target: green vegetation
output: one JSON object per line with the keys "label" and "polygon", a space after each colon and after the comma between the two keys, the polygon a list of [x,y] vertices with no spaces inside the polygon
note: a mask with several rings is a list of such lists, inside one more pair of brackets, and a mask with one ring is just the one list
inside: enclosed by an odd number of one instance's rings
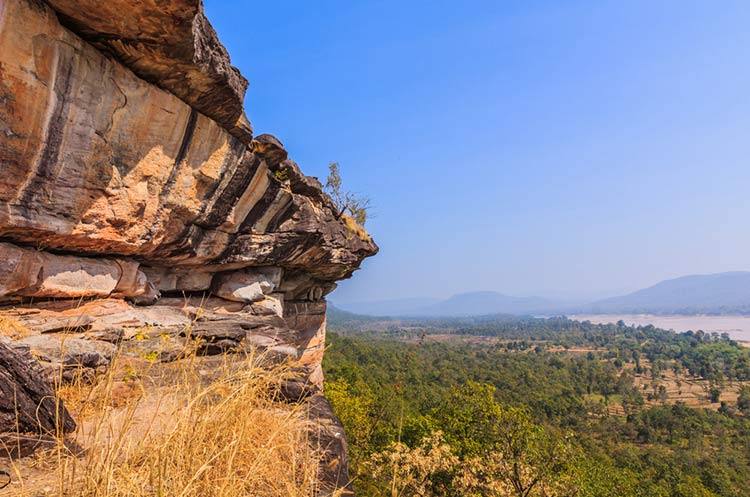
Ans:
{"label": "green vegetation", "polygon": [[280,169],[276,171],[275,170],[274,175],[276,179],[283,182],[288,180],[288,171],[285,169]]}
{"label": "green vegetation", "polygon": [[[678,334],[648,326],[596,325],[563,319],[522,319],[499,316],[459,320],[383,320],[333,312],[330,317],[330,348],[325,357],[326,394],[345,425],[349,439],[353,474],[359,496],[428,496],[744,496],[750,483],[750,418],[750,388],[742,383],[750,379],[750,351],[727,337],[697,332]],[[672,398],[673,391],[689,382],[705,385],[699,408]],[[730,390],[737,393],[736,400],[711,403]]]}

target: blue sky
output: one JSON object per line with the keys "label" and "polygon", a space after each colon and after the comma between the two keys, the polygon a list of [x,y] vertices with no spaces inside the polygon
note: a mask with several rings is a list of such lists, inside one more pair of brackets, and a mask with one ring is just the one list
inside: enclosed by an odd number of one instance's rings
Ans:
{"label": "blue sky", "polygon": [[346,186],[373,198],[374,216],[367,225],[382,251],[333,294],[332,301],[349,302],[420,296],[444,297],[463,291],[494,290],[510,294],[582,298],[597,297],[636,289],[673,276],[750,269],[750,1],[465,1],[294,1],[265,2],[205,0],[207,15],[238,66],[250,81],[245,107],[257,133],[276,134],[307,174],[325,178],[329,161],[339,161]]}

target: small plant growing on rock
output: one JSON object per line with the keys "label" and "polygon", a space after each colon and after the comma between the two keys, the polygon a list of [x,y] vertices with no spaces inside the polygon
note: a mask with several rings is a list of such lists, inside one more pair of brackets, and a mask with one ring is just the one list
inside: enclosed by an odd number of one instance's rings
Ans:
{"label": "small plant growing on rock", "polygon": [[283,182],[288,180],[288,173],[286,169],[281,169],[274,172],[274,174],[275,178]]}
{"label": "small plant growing on rock", "polygon": [[332,198],[338,210],[338,217],[348,214],[361,226],[365,226],[371,204],[371,200],[367,197],[342,189],[342,181],[340,173],[340,165],[336,162],[329,163],[329,174],[325,186],[325,190]]}

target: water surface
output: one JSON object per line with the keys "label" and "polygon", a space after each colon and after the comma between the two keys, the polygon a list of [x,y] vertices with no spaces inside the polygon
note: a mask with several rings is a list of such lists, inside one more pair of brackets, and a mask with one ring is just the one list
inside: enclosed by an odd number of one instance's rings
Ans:
{"label": "water surface", "polygon": [[620,320],[629,325],[643,325],[652,324],[657,327],[680,332],[702,330],[706,332],[728,333],[732,339],[750,342],[750,316],[737,315],[717,316],[702,316],[676,315],[662,316],[646,314],[638,314],[636,315],[572,315],[568,318],[582,321],[588,320],[594,323],[615,323]]}

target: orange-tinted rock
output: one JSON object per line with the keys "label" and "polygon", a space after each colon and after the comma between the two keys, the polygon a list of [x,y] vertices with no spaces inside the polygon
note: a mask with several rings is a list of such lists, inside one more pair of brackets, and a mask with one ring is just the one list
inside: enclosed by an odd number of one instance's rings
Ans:
{"label": "orange-tinted rock", "polygon": [[0,302],[4,296],[11,295],[24,297],[55,298],[107,297],[114,293],[124,297],[137,296],[144,293],[148,282],[145,275],[138,269],[138,263],[130,261],[51,254],[0,242]]}
{"label": "orange-tinted rock", "polygon": [[[305,180],[276,139],[263,134],[247,146],[227,132],[224,128],[169,93],[145,81],[60,25],[52,9],[24,0],[6,0],[0,22],[1,65],[0,97],[6,104],[0,108],[0,153],[3,173],[0,177],[0,239],[50,250],[135,258],[147,266],[204,266],[229,264],[233,267],[268,265],[308,268],[316,278],[332,281],[349,276],[363,258],[377,251],[373,242],[353,233],[338,218],[332,205],[313,180]],[[281,182],[272,171],[287,170],[292,181]]]}
{"label": "orange-tinted rock", "polygon": [[[259,347],[278,360],[295,360],[311,393],[322,385],[321,359],[325,348],[325,297],[340,279],[351,277],[364,258],[375,254],[378,248],[364,231],[343,218],[317,179],[305,176],[278,139],[270,135],[254,136],[242,108],[247,81],[230,65],[229,58],[203,14],[201,0],[47,0],[0,0],[0,313],[0,317],[20,323],[15,337],[34,347],[40,360],[48,362],[61,333],[74,334],[81,353],[75,364],[86,362],[92,374],[104,366],[90,350],[109,350],[122,341],[121,352],[169,360],[179,359],[190,340],[201,339],[202,354],[233,353]],[[345,470],[331,477],[332,490],[348,482]],[[5,372],[7,382],[23,380],[29,372]],[[332,436],[339,448],[345,447],[338,423]],[[324,400],[313,395],[330,419],[336,420]],[[4,414],[0,404],[0,432]]]}
{"label": "orange-tinted rock", "polygon": [[204,15],[201,0],[111,0],[104,2],[97,0],[47,0],[48,4],[57,11],[62,22],[95,46],[113,54],[140,77],[169,91],[203,114],[211,118],[245,143],[249,143],[252,138],[252,129],[243,111],[244,94],[249,83],[230,62],[229,55]]}

